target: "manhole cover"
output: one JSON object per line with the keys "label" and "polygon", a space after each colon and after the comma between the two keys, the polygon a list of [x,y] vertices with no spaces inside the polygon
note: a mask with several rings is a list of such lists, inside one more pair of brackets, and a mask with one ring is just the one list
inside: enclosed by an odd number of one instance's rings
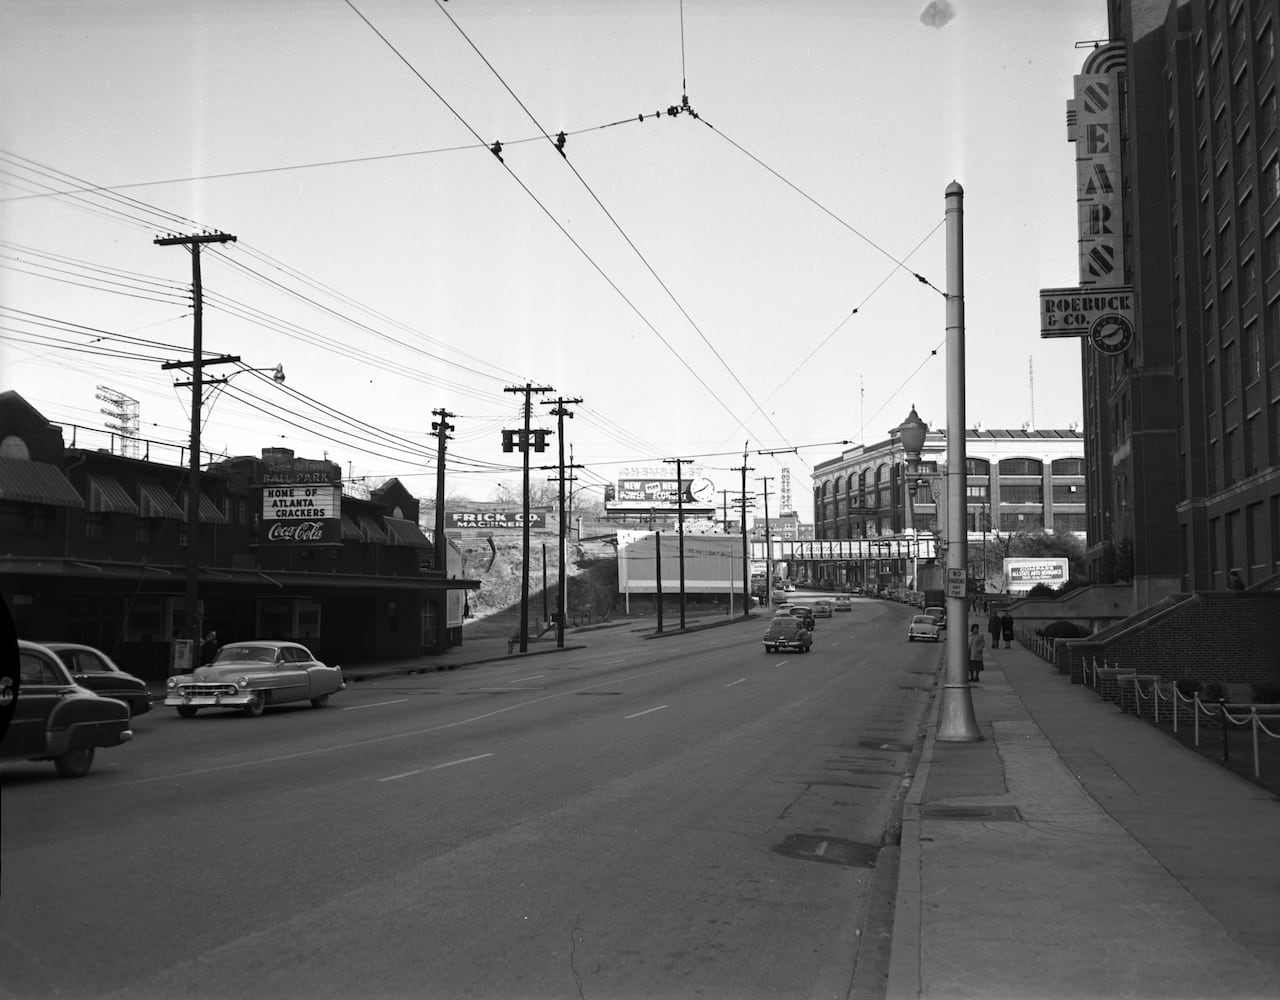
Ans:
{"label": "manhole cover", "polygon": [[844,867],[874,868],[879,849],[877,845],[860,844],[844,839],[818,835],[793,834],[786,837],[783,843],[772,848],[777,853],[792,858],[840,865]]}
{"label": "manhole cover", "polygon": [[1021,821],[1021,817],[1016,807],[1008,805],[988,806],[956,806],[932,805],[923,807],[921,815],[923,819],[944,820],[1015,821]]}

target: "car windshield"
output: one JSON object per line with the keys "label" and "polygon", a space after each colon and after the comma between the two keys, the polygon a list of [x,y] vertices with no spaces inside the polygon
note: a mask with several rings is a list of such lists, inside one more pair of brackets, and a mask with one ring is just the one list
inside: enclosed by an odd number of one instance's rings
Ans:
{"label": "car windshield", "polygon": [[936,620],[932,616],[926,615],[918,615],[913,617],[913,623],[918,624],[932,625],[936,624]]}
{"label": "car windshield", "polygon": [[785,620],[775,620],[770,631],[779,632],[795,632],[800,630],[802,624],[798,621],[793,619],[789,621]]}
{"label": "car windshield", "polygon": [[272,663],[276,660],[277,651],[275,647],[260,645],[230,645],[222,648],[211,663],[218,664],[237,662],[255,662]]}

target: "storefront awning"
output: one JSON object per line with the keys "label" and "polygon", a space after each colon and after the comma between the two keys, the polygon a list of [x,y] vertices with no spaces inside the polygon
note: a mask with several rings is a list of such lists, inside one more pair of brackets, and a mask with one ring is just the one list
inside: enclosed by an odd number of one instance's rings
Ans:
{"label": "storefront awning", "polygon": [[[203,523],[224,524],[228,523],[227,518],[208,495],[201,493],[199,500],[199,520]],[[177,502],[183,512],[184,520],[186,516],[187,497],[186,493],[180,493]]]}
{"label": "storefront awning", "polygon": [[388,516],[384,518],[392,544],[406,545],[421,548],[433,548],[432,543],[425,535],[417,524],[412,521]]}
{"label": "storefront awning", "polygon": [[363,538],[361,532],[355,521],[346,515],[342,515],[340,520],[341,532],[341,538],[344,540],[350,540],[359,541]]}
{"label": "storefront awning", "polygon": [[389,541],[387,535],[374,519],[368,515],[357,515],[357,522],[363,539],[368,542],[376,542],[385,543]]}
{"label": "storefront awning", "polygon": [[52,464],[16,458],[0,458],[0,500],[5,501],[53,506],[83,508],[84,501],[59,469]]}
{"label": "storefront awning", "polygon": [[141,479],[138,484],[140,502],[139,506],[140,516],[144,518],[157,518],[177,520],[181,521],[186,519],[185,511],[175,501],[164,488],[157,483]]}
{"label": "storefront awning", "polygon": [[88,477],[88,510],[97,513],[113,513],[138,515],[140,509],[121,484],[110,476],[90,473]]}

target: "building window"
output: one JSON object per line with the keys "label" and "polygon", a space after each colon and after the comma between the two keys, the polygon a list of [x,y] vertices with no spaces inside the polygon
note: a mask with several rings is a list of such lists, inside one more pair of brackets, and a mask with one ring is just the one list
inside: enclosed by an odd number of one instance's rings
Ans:
{"label": "building window", "polygon": [[1052,460],[1051,471],[1054,476],[1085,476],[1085,460],[1081,457],[1075,458],[1064,458]]}
{"label": "building window", "polygon": [[1223,347],[1223,361],[1224,401],[1229,401],[1235,399],[1239,391],[1238,350],[1234,339]]}
{"label": "building window", "polygon": [[1256,293],[1258,281],[1256,256],[1252,255],[1240,266],[1240,300],[1242,304],[1247,303]]}
{"label": "building window", "polygon": [[1052,489],[1052,496],[1055,504],[1085,503],[1084,486],[1080,484],[1053,484]]}
{"label": "building window", "polygon": [[1043,463],[1039,460],[1028,458],[1013,458],[1000,461],[998,467],[1000,476],[1041,476],[1043,469]]}
{"label": "building window", "polygon": [[1043,502],[1043,484],[1023,485],[1002,484],[1000,498],[1002,504],[1039,504]]}
{"label": "building window", "polygon": [[1280,156],[1273,156],[1268,163],[1264,173],[1264,191],[1266,195],[1266,201],[1269,206],[1280,196]]}
{"label": "building window", "polygon": [[101,540],[104,536],[104,515],[100,512],[87,512],[84,517],[84,530],[86,539]]}
{"label": "building window", "polygon": [[1258,322],[1251,322],[1244,332],[1244,382],[1246,386],[1252,385],[1260,379],[1262,372],[1261,345],[1260,341],[1259,326]]}
{"label": "building window", "polygon": [[153,522],[149,519],[140,517],[135,520],[135,529],[134,534],[136,543],[147,544],[153,541]]}
{"label": "building window", "polygon": [[1268,20],[1258,35],[1257,52],[1256,58],[1260,69],[1266,67],[1274,57],[1274,34],[1272,21]]}
{"label": "building window", "polygon": [[1280,224],[1268,232],[1264,240],[1265,271],[1269,276],[1280,269]]}

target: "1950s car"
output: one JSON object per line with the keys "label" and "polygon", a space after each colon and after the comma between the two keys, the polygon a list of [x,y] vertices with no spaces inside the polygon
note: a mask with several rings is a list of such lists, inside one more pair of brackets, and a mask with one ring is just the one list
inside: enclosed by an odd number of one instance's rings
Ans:
{"label": "1950s car", "polygon": [[83,644],[62,642],[43,642],[44,646],[54,652],[68,669],[76,683],[100,695],[124,702],[130,709],[132,715],[140,715],[151,709],[150,693],[146,683],[139,678],[122,670],[107,654],[95,648]]}
{"label": "1950s car", "polygon": [[271,640],[233,643],[223,646],[209,664],[197,668],[190,674],[175,675],[168,678],[164,705],[176,707],[179,716],[190,719],[201,708],[237,708],[250,716],[260,716],[266,707],[294,701],[309,701],[316,708],[325,707],[331,695],[345,688],[340,666],[330,667],[317,660],[307,648],[297,643]]}
{"label": "1950s car", "polygon": [[52,760],[59,775],[65,777],[81,777],[90,771],[97,747],[111,747],[130,741],[134,735],[129,727],[130,711],[124,702],[100,696],[74,683],[63,664],[52,651],[36,643],[18,640],[19,684],[14,713],[0,746],[0,759]]}

